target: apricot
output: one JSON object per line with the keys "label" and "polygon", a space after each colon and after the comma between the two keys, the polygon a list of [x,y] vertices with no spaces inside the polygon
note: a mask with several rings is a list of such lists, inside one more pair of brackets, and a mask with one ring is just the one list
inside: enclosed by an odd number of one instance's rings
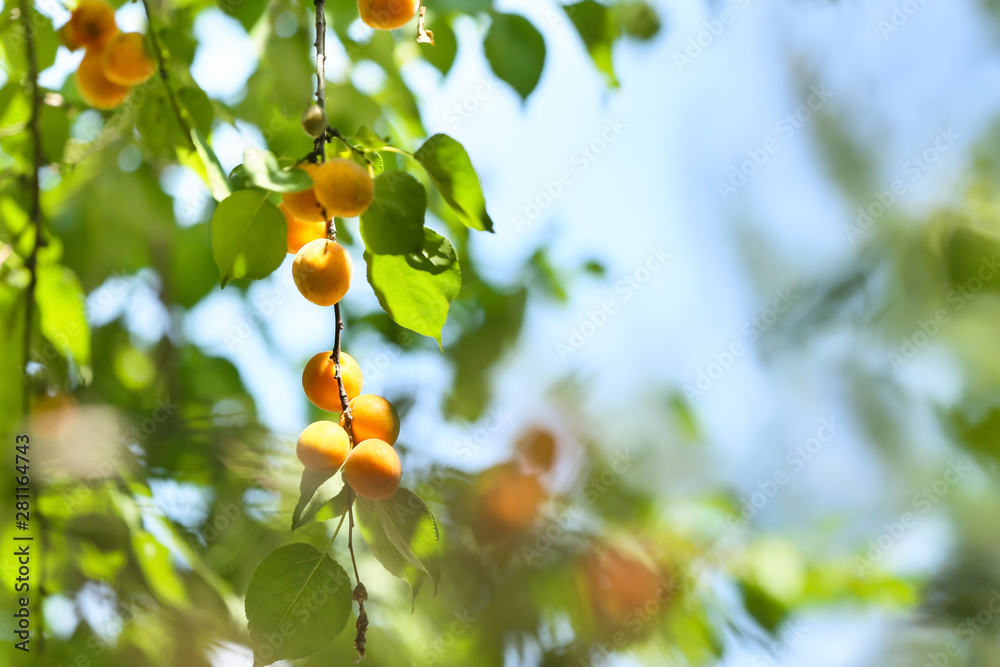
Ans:
{"label": "apricot", "polygon": [[292,267],[293,279],[300,293],[309,301],[319,306],[331,306],[339,302],[346,294],[350,286],[353,273],[353,263],[349,254],[342,246],[326,238],[322,238],[308,242],[297,252]]}
{"label": "apricot", "polygon": [[401,27],[411,20],[416,13],[419,6],[419,0],[358,0],[358,7],[360,16],[364,23],[373,28],[383,30],[392,30]]}
{"label": "apricot", "polygon": [[303,430],[297,441],[296,454],[299,459],[307,469],[322,472],[334,472],[340,469],[347,457],[351,449],[347,432],[339,425],[330,421],[318,421],[311,424]]}
{"label": "apricot", "polygon": [[556,446],[555,439],[551,432],[543,429],[532,429],[519,439],[516,446],[521,458],[529,467],[544,472],[552,469],[554,463]]}
{"label": "apricot", "polygon": [[76,72],[76,80],[77,86],[84,100],[94,108],[107,110],[118,106],[126,99],[129,93],[129,88],[112,82],[105,76],[102,65],[102,51],[95,49],[88,49]]}
{"label": "apricot", "polygon": [[374,182],[368,171],[360,165],[348,159],[338,158],[324,163],[312,174],[315,196],[329,216],[350,217],[358,216],[365,212],[371,204],[374,194]]}
{"label": "apricot", "polygon": [[72,51],[81,46],[88,47],[101,47],[110,41],[118,31],[115,20],[115,9],[109,4],[101,0],[82,0],[72,12],[70,19],[65,27],[66,31],[63,43]]}
{"label": "apricot", "polygon": [[[308,222],[324,222],[330,219],[334,214],[324,214],[323,207],[317,199],[314,190],[311,186],[309,189],[296,192],[287,192],[282,194],[282,200],[291,214],[296,218]],[[304,163],[295,167],[306,171],[314,181],[319,165],[311,163]]]}
{"label": "apricot", "polygon": [[656,568],[638,556],[614,547],[602,548],[586,555],[583,560],[584,579],[592,608],[598,621],[609,630],[614,631],[624,629],[627,620],[642,610],[647,613],[650,608],[660,609],[669,601],[673,592]]}
{"label": "apricot", "polygon": [[289,212],[285,203],[281,202],[278,207],[284,214],[287,224],[286,246],[289,253],[296,253],[306,244],[312,241],[326,237],[327,229],[325,222],[308,222],[296,218]]}
{"label": "apricot", "polygon": [[144,35],[133,32],[131,33],[119,33],[112,38],[104,48],[103,63],[103,69],[106,76],[109,80],[120,85],[128,86],[140,84],[149,79],[155,71],[156,67],[153,59],[147,50]]}
{"label": "apricot", "polygon": [[379,439],[368,439],[358,444],[352,449],[343,466],[344,480],[362,497],[373,499],[387,499],[395,493],[399,486],[401,478],[401,465],[399,457],[391,445]]}
{"label": "apricot", "polygon": [[496,542],[525,533],[534,525],[546,493],[535,475],[522,473],[515,464],[505,463],[484,472],[479,481],[478,495],[473,525],[474,532],[479,540],[484,543]]}
{"label": "apricot", "polygon": [[[338,384],[336,378],[336,369],[332,359],[332,351],[326,351],[315,355],[307,363],[303,372],[302,381],[304,391],[308,399],[317,407],[328,412],[340,412],[342,408]],[[361,392],[363,381],[361,370],[356,361],[348,353],[340,352],[340,362],[343,384],[349,401],[358,396]]]}
{"label": "apricot", "polygon": [[[399,435],[400,425],[399,415],[390,402],[380,396],[369,394],[365,394],[352,399],[349,404],[352,415],[352,424],[351,429],[354,441],[359,442],[370,439],[382,440],[390,445],[394,445]],[[340,426],[345,427],[346,417],[342,414],[340,420]]]}

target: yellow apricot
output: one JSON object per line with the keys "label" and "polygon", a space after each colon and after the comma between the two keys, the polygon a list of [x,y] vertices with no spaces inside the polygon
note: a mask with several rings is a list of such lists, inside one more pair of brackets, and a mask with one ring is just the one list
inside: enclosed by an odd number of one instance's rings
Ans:
{"label": "yellow apricot", "polygon": [[383,30],[393,30],[406,24],[416,14],[419,4],[419,0],[358,0],[358,7],[361,18],[370,27]]}
{"label": "yellow apricot", "polygon": [[329,216],[352,217],[360,215],[368,209],[374,196],[374,181],[366,169],[353,161],[341,158],[337,158],[324,163],[312,174],[315,196]]}
{"label": "yellow apricot", "polygon": [[546,492],[535,475],[523,473],[515,463],[505,463],[483,472],[478,482],[478,495],[472,529],[481,543],[491,543],[526,534],[534,526],[542,504],[546,497]]}
{"label": "yellow apricot", "polygon": [[335,242],[325,238],[311,241],[298,250],[292,265],[293,280],[302,295],[312,303],[322,306],[331,306],[339,302],[349,289],[353,272],[353,263],[346,249]]}
{"label": "yellow apricot", "polygon": [[[305,190],[296,192],[287,192],[282,194],[282,199],[291,214],[297,219],[309,222],[324,222],[330,219],[334,214],[324,214],[323,208],[317,199],[313,187],[311,187]],[[295,167],[305,171],[314,179],[319,165],[311,163],[304,163]]]}
{"label": "yellow apricot", "polygon": [[[370,439],[376,439],[384,441],[390,445],[394,445],[399,435],[400,425],[399,415],[390,402],[380,396],[369,394],[363,394],[351,400],[349,404],[352,415],[352,426],[351,430],[354,441],[359,442]],[[340,419],[340,426],[345,427],[346,418],[343,412]]]}
{"label": "yellow apricot", "polygon": [[344,480],[362,497],[373,499],[387,499],[395,493],[399,486],[401,478],[401,463],[398,455],[389,443],[376,439],[368,439],[358,444],[352,449],[343,466]]}
{"label": "yellow apricot", "polygon": [[281,202],[278,207],[283,213],[286,219],[287,225],[286,245],[289,253],[295,254],[306,244],[314,240],[325,238],[327,233],[326,223],[322,221],[316,222],[308,222],[296,218],[289,212],[285,203]]}
{"label": "yellow apricot", "polygon": [[119,85],[107,79],[102,69],[102,51],[95,49],[88,49],[76,72],[76,81],[78,89],[86,102],[97,109],[110,109],[118,106],[128,97],[129,87]]}
{"label": "yellow apricot", "polygon": [[118,31],[115,21],[115,9],[109,4],[101,0],[82,0],[72,12],[70,20],[66,25],[66,35],[63,43],[72,50],[80,46],[89,47],[99,47],[107,43]]}
{"label": "yellow apricot", "polygon": [[142,83],[149,79],[155,71],[156,66],[146,47],[144,35],[138,33],[118,33],[109,41],[104,50],[103,61],[103,69],[106,76],[109,80],[120,85],[130,86]]}
{"label": "yellow apricot", "polygon": [[[328,412],[340,412],[342,408],[338,384],[336,378],[336,369],[332,359],[332,351],[325,351],[313,356],[304,368],[302,379],[303,389],[308,399],[317,407]],[[356,361],[348,354],[341,352],[340,357],[341,372],[345,391],[349,401],[358,396],[361,392],[363,381],[361,370]]]}
{"label": "yellow apricot", "polygon": [[598,621],[609,633],[624,629],[629,618],[640,609],[646,609],[650,601],[657,601],[656,611],[673,597],[673,588],[655,567],[642,558],[615,547],[601,547],[585,555],[582,560],[584,579],[592,608]]}
{"label": "yellow apricot", "polygon": [[80,48],[81,44],[77,40],[75,32],[70,23],[65,23],[58,31],[58,36],[60,41],[69,51],[73,52]]}
{"label": "yellow apricot", "polygon": [[339,425],[330,421],[318,421],[309,425],[299,436],[296,449],[297,456],[306,468],[314,471],[325,472],[334,472],[342,466],[350,451],[350,442],[346,431]]}

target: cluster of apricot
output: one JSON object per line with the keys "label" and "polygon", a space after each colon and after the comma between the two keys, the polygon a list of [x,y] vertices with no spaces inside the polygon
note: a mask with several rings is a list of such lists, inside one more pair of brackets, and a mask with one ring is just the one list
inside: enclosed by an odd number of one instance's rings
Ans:
{"label": "cluster of apricot", "polygon": [[[341,413],[339,423],[323,420],[309,425],[299,436],[296,450],[299,459],[308,470],[331,473],[342,469],[345,481],[362,497],[385,500],[395,493],[401,480],[401,462],[393,447],[398,437],[400,425],[398,413],[388,400],[376,395],[361,393],[363,382],[361,368],[351,356],[341,351],[339,358],[340,377],[352,417],[349,435],[337,375],[334,351],[330,350],[313,355],[303,371],[302,382],[306,397],[321,410]],[[312,303],[322,306],[334,306],[347,294],[353,274],[353,263],[346,250],[328,237],[327,228],[334,216],[351,217],[360,215],[370,206],[374,193],[374,183],[368,170],[349,160],[338,158],[319,164],[308,163],[300,165],[312,178],[314,186],[304,191],[285,193],[280,206],[288,223],[287,250],[296,254],[292,268],[294,282],[302,295]]]}
{"label": "cluster of apricot", "polygon": [[60,30],[61,41],[71,52],[83,47],[86,53],[76,72],[77,87],[86,102],[97,109],[111,109],[121,104],[128,96],[130,87],[144,82],[150,78],[155,70],[155,63],[147,51],[145,36],[140,33],[124,33],[119,31],[116,24],[114,7],[102,0],[82,0],[73,11],[69,20]]}

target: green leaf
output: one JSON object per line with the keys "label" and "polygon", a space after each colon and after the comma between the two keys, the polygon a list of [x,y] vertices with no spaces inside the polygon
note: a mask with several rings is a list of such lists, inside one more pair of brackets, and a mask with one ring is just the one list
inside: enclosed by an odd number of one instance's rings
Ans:
{"label": "green leaf", "polygon": [[544,39],[538,30],[523,16],[512,14],[499,13],[494,15],[492,24],[484,41],[485,54],[493,71],[499,78],[512,86],[523,99],[527,98],[535,88],[540,78],[544,65],[546,50]]}
{"label": "green leaf", "polygon": [[351,138],[354,143],[369,151],[376,151],[381,149],[387,145],[386,139],[380,136],[366,126],[361,126],[358,130],[355,136]]}
{"label": "green leaf", "polygon": [[86,367],[89,363],[91,350],[90,330],[86,319],[83,290],[77,277],[71,270],[61,266],[49,264],[38,265],[36,296],[40,317],[41,332],[60,354],[67,358],[72,358],[77,365]]}
{"label": "green leaf", "polygon": [[287,222],[280,210],[268,201],[265,193],[249,190],[242,190],[232,194],[219,204],[211,222],[213,256],[220,271],[222,288],[232,279],[240,278],[261,279],[273,272],[281,263],[286,253]]}
{"label": "green leaf", "polygon": [[361,215],[360,231],[367,250],[373,254],[392,255],[421,252],[424,242],[424,218],[427,204],[425,187],[411,175],[401,171],[390,171],[380,174],[375,180],[375,192],[373,202],[367,211]]}
{"label": "green leaf", "polygon": [[368,280],[375,292],[381,306],[397,324],[416,332],[434,338],[441,346],[441,331],[446,321],[450,302],[457,297],[461,288],[461,275],[457,255],[449,242],[434,231],[424,228],[424,248],[418,253],[403,255],[375,255],[365,252]]}
{"label": "green leaf", "polygon": [[453,64],[457,54],[457,41],[454,32],[444,16],[437,12],[428,19],[427,28],[433,31],[435,44],[420,43],[418,47],[427,61],[444,75],[448,74]]}
{"label": "green leaf", "polygon": [[313,471],[305,468],[300,483],[300,497],[293,514],[292,531],[309,522],[324,505],[340,495],[344,488],[343,476],[339,471],[332,474]]}
{"label": "green leaf", "polygon": [[275,192],[295,192],[305,190],[312,186],[312,181],[309,175],[302,169],[295,169],[285,170],[280,167],[275,156],[268,151],[257,149],[246,149],[244,156],[243,170],[251,184]]}
{"label": "green leaf", "polygon": [[606,75],[609,85],[618,88],[618,81],[614,71],[612,59],[612,49],[614,41],[620,34],[609,7],[593,0],[585,0],[572,4],[564,5],[563,8],[576,28],[597,68]]}
{"label": "green leaf", "polygon": [[142,572],[150,588],[160,602],[177,606],[182,606],[186,605],[187,597],[183,583],[177,574],[171,561],[170,552],[151,535],[144,532],[134,532],[132,536],[132,545],[134,554]]}
{"label": "green leaf", "polygon": [[468,155],[463,146],[456,140],[445,134],[436,134],[428,139],[413,155],[423,166],[437,189],[448,204],[458,215],[460,221],[469,228],[481,231],[493,231],[493,224],[487,210],[479,179]]}
{"label": "green leaf", "polygon": [[40,112],[40,124],[43,154],[46,163],[61,163],[65,146],[69,137],[69,121],[65,109],[48,105],[43,105]]}
{"label": "green leaf", "polygon": [[388,500],[374,500],[358,497],[357,502],[358,524],[367,543],[374,556],[393,575],[408,581],[415,599],[424,581],[429,577],[436,593],[441,573],[439,558],[439,533],[435,519],[421,499],[407,489],[401,488]]}
{"label": "green leaf", "polygon": [[328,555],[307,544],[295,543],[278,548],[266,556],[254,572],[247,589],[245,607],[255,666],[268,665],[283,659],[293,660],[310,655],[328,645],[346,626],[352,606],[352,589],[347,572]]}

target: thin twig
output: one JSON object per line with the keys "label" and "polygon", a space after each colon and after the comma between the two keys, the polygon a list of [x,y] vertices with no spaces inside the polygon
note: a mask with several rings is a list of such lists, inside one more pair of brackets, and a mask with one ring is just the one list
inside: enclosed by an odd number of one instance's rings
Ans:
{"label": "thin twig", "polygon": [[[23,361],[23,375],[24,383],[23,404],[25,417],[29,414],[31,393],[28,378],[28,365],[30,360],[31,344],[37,282],[37,264],[39,248],[43,245],[39,173],[44,163],[40,122],[42,96],[38,81],[39,74],[35,42],[35,27],[32,23],[32,4],[27,0],[20,0],[20,13],[25,36],[25,44],[31,93],[31,112],[29,127],[32,138],[31,202],[30,221],[35,231],[34,243],[25,265],[30,274],[29,282],[25,294],[26,298]],[[37,637],[39,652],[45,653],[45,631],[44,604],[46,592],[45,577],[45,561],[47,557],[47,527],[44,515],[39,513],[37,501],[35,506],[41,552],[41,565],[35,615],[39,626]]]}
{"label": "thin twig", "polygon": [[142,0],[143,5],[147,20],[148,29],[157,63],[160,77],[164,85],[170,105],[182,129],[191,150],[197,150],[192,135],[192,127],[185,117],[171,85],[166,64],[166,59],[153,24],[152,14],[149,5],[149,0]]}
{"label": "thin twig", "polygon": [[[325,0],[314,0],[315,10],[315,21],[316,39],[314,44],[316,48],[316,75],[317,79],[316,94],[316,102],[325,117],[326,111],[325,80],[325,35],[326,31]],[[320,153],[320,161],[324,160],[322,153],[326,140],[322,134],[314,140],[314,149]]]}

